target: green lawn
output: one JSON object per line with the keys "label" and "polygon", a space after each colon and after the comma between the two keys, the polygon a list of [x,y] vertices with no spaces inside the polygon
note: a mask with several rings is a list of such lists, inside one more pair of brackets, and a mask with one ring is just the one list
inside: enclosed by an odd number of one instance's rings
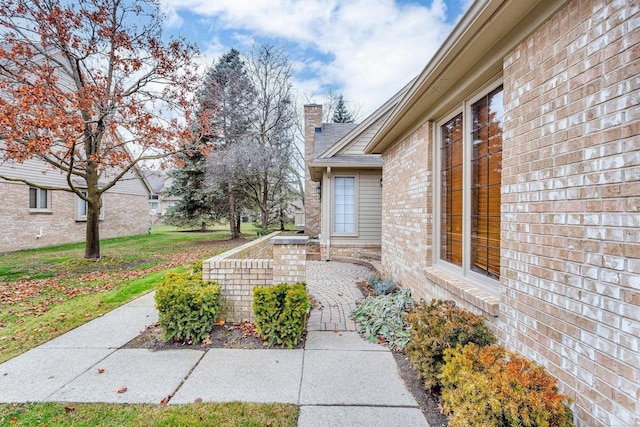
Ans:
{"label": "green lawn", "polygon": [[156,283],[160,282],[168,271],[190,268],[195,263],[255,238],[257,230],[250,224],[243,224],[245,239],[229,240],[229,232],[224,225],[207,232],[184,232],[168,226],[154,227],[151,234],[123,238],[107,239],[100,242],[103,258],[97,262],[83,260],[84,244],[73,244],[23,251],[0,255],[0,363],[5,361],[111,310],[124,303],[153,289]]}
{"label": "green lawn", "polygon": [[156,405],[79,404],[42,403],[32,404],[0,404],[0,426],[93,426],[97,427],[116,426],[219,426],[242,427],[275,426],[292,427],[297,425],[298,409],[295,405],[281,404],[232,403],[199,403],[187,405],[169,405],[165,407]]}

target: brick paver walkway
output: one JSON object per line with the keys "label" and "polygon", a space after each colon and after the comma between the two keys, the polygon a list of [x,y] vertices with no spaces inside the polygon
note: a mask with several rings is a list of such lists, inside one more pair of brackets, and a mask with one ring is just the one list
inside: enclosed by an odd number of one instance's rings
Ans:
{"label": "brick paver walkway", "polygon": [[357,281],[365,280],[374,273],[366,267],[349,263],[337,262],[307,261],[306,266],[307,284],[309,293],[313,296],[317,303],[310,313],[306,330],[313,331],[357,331],[355,322],[349,318],[349,314],[356,306],[356,302],[364,297],[356,285]]}

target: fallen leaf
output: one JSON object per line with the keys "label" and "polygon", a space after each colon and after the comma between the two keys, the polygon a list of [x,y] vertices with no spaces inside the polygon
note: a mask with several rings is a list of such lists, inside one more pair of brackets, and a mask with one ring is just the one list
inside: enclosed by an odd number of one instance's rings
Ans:
{"label": "fallen leaf", "polygon": [[65,412],[71,412],[75,411],[76,408],[72,406],[65,406],[64,408]]}
{"label": "fallen leaf", "polygon": [[128,390],[127,387],[121,387],[116,389],[113,391],[119,394],[124,393]]}
{"label": "fallen leaf", "polygon": [[104,374],[105,370],[104,368],[98,368],[97,371],[98,369],[98,373],[102,374],[103,372]]}
{"label": "fallen leaf", "polygon": [[212,344],[212,340],[211,342],[210,338],[206,338],[202,341],[201,345],[202,347]]}
{"label": "fallen leaf", "polygon": [[48,379],[52,379],[56,376],[54,375],[52,375],[48,377]]}
{"label": "fallen leaf", "polygon": [[17,422],[18,422],[18,418],[14,417],[13,416],[10,420],[10,422],[14,423]]}
{"label": "fallen leaf", "polygon": [[214,323],[215,326],[222,326],[226,323],[225,322],[224,320],[220,320],[220,321]]}
{"label": "fallen leaf", "polygon": [[202,402],[202,398],[197,398],[193,401],[196,403],[200,403]]}

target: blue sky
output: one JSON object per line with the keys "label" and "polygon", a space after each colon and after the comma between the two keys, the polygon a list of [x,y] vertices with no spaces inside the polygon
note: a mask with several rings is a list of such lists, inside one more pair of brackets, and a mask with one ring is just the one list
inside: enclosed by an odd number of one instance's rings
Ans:
{"label": "blue sky", "polygon": [[327,92],[342,93],[362,119],[379,106],[420,72],[470,5],[470,0],[217,0],[160,0],[161,7],[166,16],[165,33],[179,35],[197,44],[203,54],[202,67],[210,66],[223,53],[234,47],[241,51],[248,51],[255,42],[267,42],[284,48],[294,68],[294,85],[300,102],[322,102]]}

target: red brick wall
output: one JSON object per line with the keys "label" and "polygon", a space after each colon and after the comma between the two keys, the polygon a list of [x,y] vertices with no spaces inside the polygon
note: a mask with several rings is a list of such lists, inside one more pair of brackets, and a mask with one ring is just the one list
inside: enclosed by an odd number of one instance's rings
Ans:
{"label": "red brick wall", "polygon": [[637,1],[576,1],[569,3],[540,28],[525,39],[504,60],[505,130],[503,148],[503,183],[502,284],[501,339],[510,347],[540,362],[561,380],[562,391],[573,396],[580,426],[637,426],[640,412],[640,215],[640,78],[640,15]]}
{"label": "red brick wall", "polygon": [[[86,222],[75,221],[75,195],[64,191],[53,191],[51,197],[51,213],[29,213],[28,189],[27,185],[2,182],[0,186],[0,192],[3,202],[0,206],[0,253],[4,252],[85,241]],[[106,193],[104,197],[105,217],[100,223],[100,232],[101,238],[117,237],[147,233],[149,221],[147,197],[141,196]],[[37,239],[34,237],[39,234],[40,226],[43,230],[43,236]]]}

